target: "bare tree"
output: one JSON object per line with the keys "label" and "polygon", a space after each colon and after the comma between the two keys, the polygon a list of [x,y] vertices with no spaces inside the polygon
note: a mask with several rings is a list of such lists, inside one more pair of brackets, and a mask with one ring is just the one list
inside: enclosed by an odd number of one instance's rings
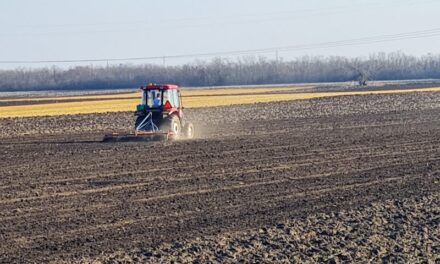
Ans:
{"label": "bare tree", "polygon": [[194,86],[264,84],[288,83],[348,81],[355,81],[361,86],[365,86],[372,80],[388,80],[411,79],[440,78],[440,55],[429,54],[419,57],[409,56],[399,52],[386,54],[382,53],[373,54],[366,58],[322,57],[306,56],[289,61],[278,60],[249,56],[231,60],[216,58],[210,61],[199,61],[179,66],[168,66],[148,64],[142,65],[123,64],[104,67],[90,65],[64,69],[54,67],[37,69],[18,68],[14,70],[0,70],[0,91],[53,90],[108,89],[137,87],[140,83],[151,82],[174,82],[182,85]]}

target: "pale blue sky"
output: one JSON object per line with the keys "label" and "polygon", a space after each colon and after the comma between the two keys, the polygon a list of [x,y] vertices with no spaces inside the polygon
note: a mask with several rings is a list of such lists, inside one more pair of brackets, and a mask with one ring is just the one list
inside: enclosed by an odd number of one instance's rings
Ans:
{"label": "pale blue sky", "polygon": [[[440,28],[440,1],[418,0],[270,0],[174,0],[153,1],[149,0],[77,0],[73,1],[57,0],[0,0],[0,61],[16,60],[56,60],[163,56],[269,48],[335,41]],[[289,51],[280,51],[279,56],[286,60],[305,55],[320,55],[365,56],[374,52],[402,51],[409,54],[420,55],[428,53],[439,53],[440,35],[436,36],[353,46]],[[167,59],[166,64],[172,64],[194,61],[195,57],[182,59]],[[0,64],[0,69],[31,65],[27,64],[14,65]],[[275,51],[263,55],[271,58],[275,58]],[[144,62],[162,63],[161,59]]]}

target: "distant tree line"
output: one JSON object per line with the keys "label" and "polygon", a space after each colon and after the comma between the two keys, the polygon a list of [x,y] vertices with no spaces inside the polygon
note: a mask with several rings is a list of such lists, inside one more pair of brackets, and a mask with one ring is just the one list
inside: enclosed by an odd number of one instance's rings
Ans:
{"label": "distant tree line", "polygon": [[64,69],[53,67],[49,68],[31,69],[20,68],[12,70],[0,70],[0,91],[72,90],[127,88],[132,88],[148,82],[163,83],[175,83],[185,86],[257,85],[262,84],[357,81],[361,85],[365,85],[368,80],[391,80],[440,78],[440,55],[430,54],[418,57],[398,52],[389,54],[381,53],[373,54],[366,58],[322,57],[305,56],[291,61],[272,60],[262,57],[245,57],[235,60],[216,58],[208,62],[200,61],[188,64],[175,66],[164,66],[152,64],[138,65],[123,64],[116,66],[99,67],[93,66],[83,66]]}

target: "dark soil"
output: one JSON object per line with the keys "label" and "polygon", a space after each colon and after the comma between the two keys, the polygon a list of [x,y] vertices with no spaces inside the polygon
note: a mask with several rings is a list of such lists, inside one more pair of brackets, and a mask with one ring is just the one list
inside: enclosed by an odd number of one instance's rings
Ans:
{"label": "dark soil", "polygon": [[439,261],[440,130],[440,93],[413,93],[407,94],[335,97],[311,100],[187,110],[187,116],[195,123],[198,136],[194,141],[101,143],[102,135],[114,131],[127,132],[133,127],[133,115],[128,113],[0,119],[0,262],[10,263],[23,262],[120,261],[149,262],[192,261],[235,262],[241,259],[246,262],[309,261],[387,261],[432,262]]}
{"label": "dark soil", "polygon": [[281,263],[362,263],[369,261],[375,263],[438,263],[440,259],[440,193],[426,197],[414,197],[410,199],[392,200],[383,201],[360,207],[356,210],[342,210],[338,212],[322,213],[298,219],[294,218],[275,225],[246,231],[223,234],[162,244],[159,246],[118,252],[89,259],[83,259],[75,261],[81,263],[128,263],[135,262],[158,263]]}

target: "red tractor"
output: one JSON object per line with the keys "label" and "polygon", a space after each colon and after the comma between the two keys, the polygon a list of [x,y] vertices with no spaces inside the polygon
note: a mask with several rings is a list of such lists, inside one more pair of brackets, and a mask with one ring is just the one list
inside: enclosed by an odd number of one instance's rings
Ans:
{"label": "red tractor", "polygon": [[149,84],[140,88],[142,92],[141,103],[137,107],[135,113],[136,118],[134,126],[135,130],[134,134],[124,135],[112,134],[104,136],[104,141],[127,141],[133,139],[140,139],[148,137],[172,139],[177,139],[181,138],[190,139],[194,137],[194,125],[184,119],[183,108],[180,91],[178,85],[168,84]]}

